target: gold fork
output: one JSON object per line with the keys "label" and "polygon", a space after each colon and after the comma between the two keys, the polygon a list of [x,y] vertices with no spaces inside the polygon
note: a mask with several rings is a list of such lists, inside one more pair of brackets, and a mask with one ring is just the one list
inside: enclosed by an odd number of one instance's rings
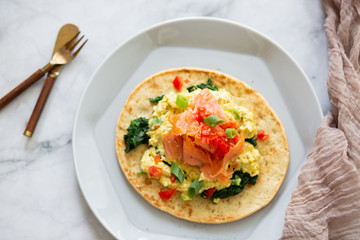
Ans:
{"label": "gold fork", "polygon": [[56,65],[63,65],[68,63],[72,61],[77,55],[80,51],[83,46],[85,45],[88,40],[86,39],[82,45],[73,53],[72,52],[73,50],[79,43],[84,37],[84,35],[79,38],[75,43],[73,43],[76,38],[79,35],[77,35],[67,43],[57,51],[56,51],[51,60],[48,64],[41,69],[44,74],[52,69]]}
{"label": "gold fork", "polygon": [[87,41],[86,39],[83,44],[74,52],[72,53],[74,49],[84,37],[84,34],[78,41],[74,42],[78,35],[78,34],[63,46],[56,51],[53,56],[50,62],[46,65],[43,68],[39,69],[28,78],[24,81],[3,97],[0,100],[0,110],[15,98],[37,81],[41,78],[48,72],[52,70],[55,66],[62,65],[66,64],[70,62],[75,58]]}

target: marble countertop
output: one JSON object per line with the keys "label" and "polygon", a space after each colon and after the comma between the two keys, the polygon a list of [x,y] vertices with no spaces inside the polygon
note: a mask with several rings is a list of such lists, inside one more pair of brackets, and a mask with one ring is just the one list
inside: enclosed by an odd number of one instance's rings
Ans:
{"label": "marble countertop", "polygon": [[0,96],[4,95],[49,60],[58,30],[64,23],[75,23],[89,40],[85,48],[73,62],[65,67],[55,84],[34,134],[30,140],[22,135],[42,86],[43,80],[37,83],[0,111],[0,235],[2,239],[113,239],[111,235],[102,227],[87,205],[78,186],[73,163],[72,148],[72,131],[75,114],[81,96],[95,69],[113,49],[142,29],[169,19],[190,16],[209,16],[227,19],[247,25],[265,34],[284,48],[303,69],[314,87],[324,113],[328,112],[330,105],[327,95],[326,82],[328,65],[327,60],[327,42],[324,30],[324,15],[320,2],[311,0],[281,0],[237,1],[231,0],[221,1],[163,0],[153,1],[139,0],[129,1],[121,0],[117,1],[109,0],[80,1],[2,0],[0,6]]}

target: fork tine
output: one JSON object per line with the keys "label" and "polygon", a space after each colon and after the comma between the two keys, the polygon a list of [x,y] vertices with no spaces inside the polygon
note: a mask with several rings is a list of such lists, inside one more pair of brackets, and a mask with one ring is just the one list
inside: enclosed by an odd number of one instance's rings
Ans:
{"label": "fork tine", "polygon": [[[77,41],[67,48],[69,51],[72,51],[76,46],[84,37],[84,35],[82,35],[81,38],[80,37]],[[75,39],[72,41],[73,42]]]}
{"label": "fork tine", "polygon": [[75,58],[76,56],[80,51],[83,46],[87,43],[88,39],[86,39],[82,45],[72,54],[72,57]]}
{"label": "fork tine", "polygon": [[80,30],[76,35],[63,46],[64,48],[68,49],[69,47],[72,43],[78,36],[80,34]]}

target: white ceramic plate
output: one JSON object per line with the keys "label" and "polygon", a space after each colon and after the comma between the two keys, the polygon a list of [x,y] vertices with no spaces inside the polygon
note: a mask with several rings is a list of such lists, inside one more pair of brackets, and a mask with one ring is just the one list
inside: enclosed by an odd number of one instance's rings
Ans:
{"label": "white ceramic plate", "polygon": [[[80,187],[87,202],[95,215],[107,230],[115,237],[121,239],[236,239],[277,239],[281,235],[286,207],[296,186],[298,173],[312,144],[312,140],[322,118],[321,108],[309,81],[303,72],[290,56],[275,43],[257,32],[242,25],[229,21],[211,18],[187,18],[166,22],[147,29],[133,37],[119,47],[102,63],[93,76],[82,98],[76,115],[73,136],[73,147],[75,167]],[[273,201],[263,209],[245,219],[231,223],[217,225],[197,224],[178,219],[151,206],[136,193],[128,183],[118,165],[115,150],[115,129],[118,116],[132,89],[149,75],[165,69],[185,66],[192,66],[219,70],[244,81],[261,93],[272,106],[285,126],[290,148],[290,163],[287,175],[283,184]]]}

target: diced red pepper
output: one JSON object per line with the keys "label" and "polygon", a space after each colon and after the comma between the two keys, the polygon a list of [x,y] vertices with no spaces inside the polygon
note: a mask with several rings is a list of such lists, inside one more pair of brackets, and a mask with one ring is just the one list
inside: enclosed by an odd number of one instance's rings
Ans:
{"label": "diced red pepper", "polygon": [[153,129],[157,129],[161,126],[159,125],[155,125],[154,124]]}
{"label": "diced red pepper", "polygon": [[176,178],[172,173],[170,177],[171,183],[174,183],[176,180]]}
{"label": "diced red pepper", "polygon": [[261,140],[265,140],[270,136],[264,133],[266,132],[262,129],[260,130],[259,131],[257,135],[257,138]]}
{"label": "diced red pepper", "polygon": [[161,191],[159,192],[159,196],[164,200],[168,200],[172,197],[176,190],[175,187],[174,189],[165,191]]}
{"label": "diced red pepper", "polygon": [[177,89],[179,91],[180,91],[183,85],[183,81],[181,77],[176,76],[173,81],[173,84],[176,90]]}
{"label": "diced red pepper", "polygon": [[149,170],[150,176],[155,177],[157,177],[161,175],[162,174],[162,170],[159,168],[155,166],[151,166],[150,168],[149,166]]}
{"label": "diced red pepper", "polygon": [[215,151],[214,156],[218,158],[219,159],[223,158],[226,154],[227,153],[229,152],[230,146],[224,139],[219,139],[216,152]]}
{"label": "diced red pepper", "polygon": [[206,198],[209,199],[210,199],[216,190],[215,186],[214,188],[207,189],[206,194]]}
{"label": "diced red pepper", "polygon": [[154,158],[155,163],[157,163],[161,162],[161,157],[158,153]]}
{"label": "diced red pepper", "polygon": [[203,126],[199,132],[195,137],[199,139],[210,148],[214,151],[213,152],[212,156],[216,159],[221,159],[228,153],[231,148],[232,147],[236,145],[240,138],[238,134],[234,137],[235,138],[230,139],[226,136],[224,128],[219,131],[215,131],[209,126]]}
{"label": "diced red pepper", "polygon": [[197,112],[193,115],[196,120],[200,122],[203,122],[203,119],[209,116],[210,115],[207,111],[206,108],[202,107],[204,106],[200,106],[197,108]]}

